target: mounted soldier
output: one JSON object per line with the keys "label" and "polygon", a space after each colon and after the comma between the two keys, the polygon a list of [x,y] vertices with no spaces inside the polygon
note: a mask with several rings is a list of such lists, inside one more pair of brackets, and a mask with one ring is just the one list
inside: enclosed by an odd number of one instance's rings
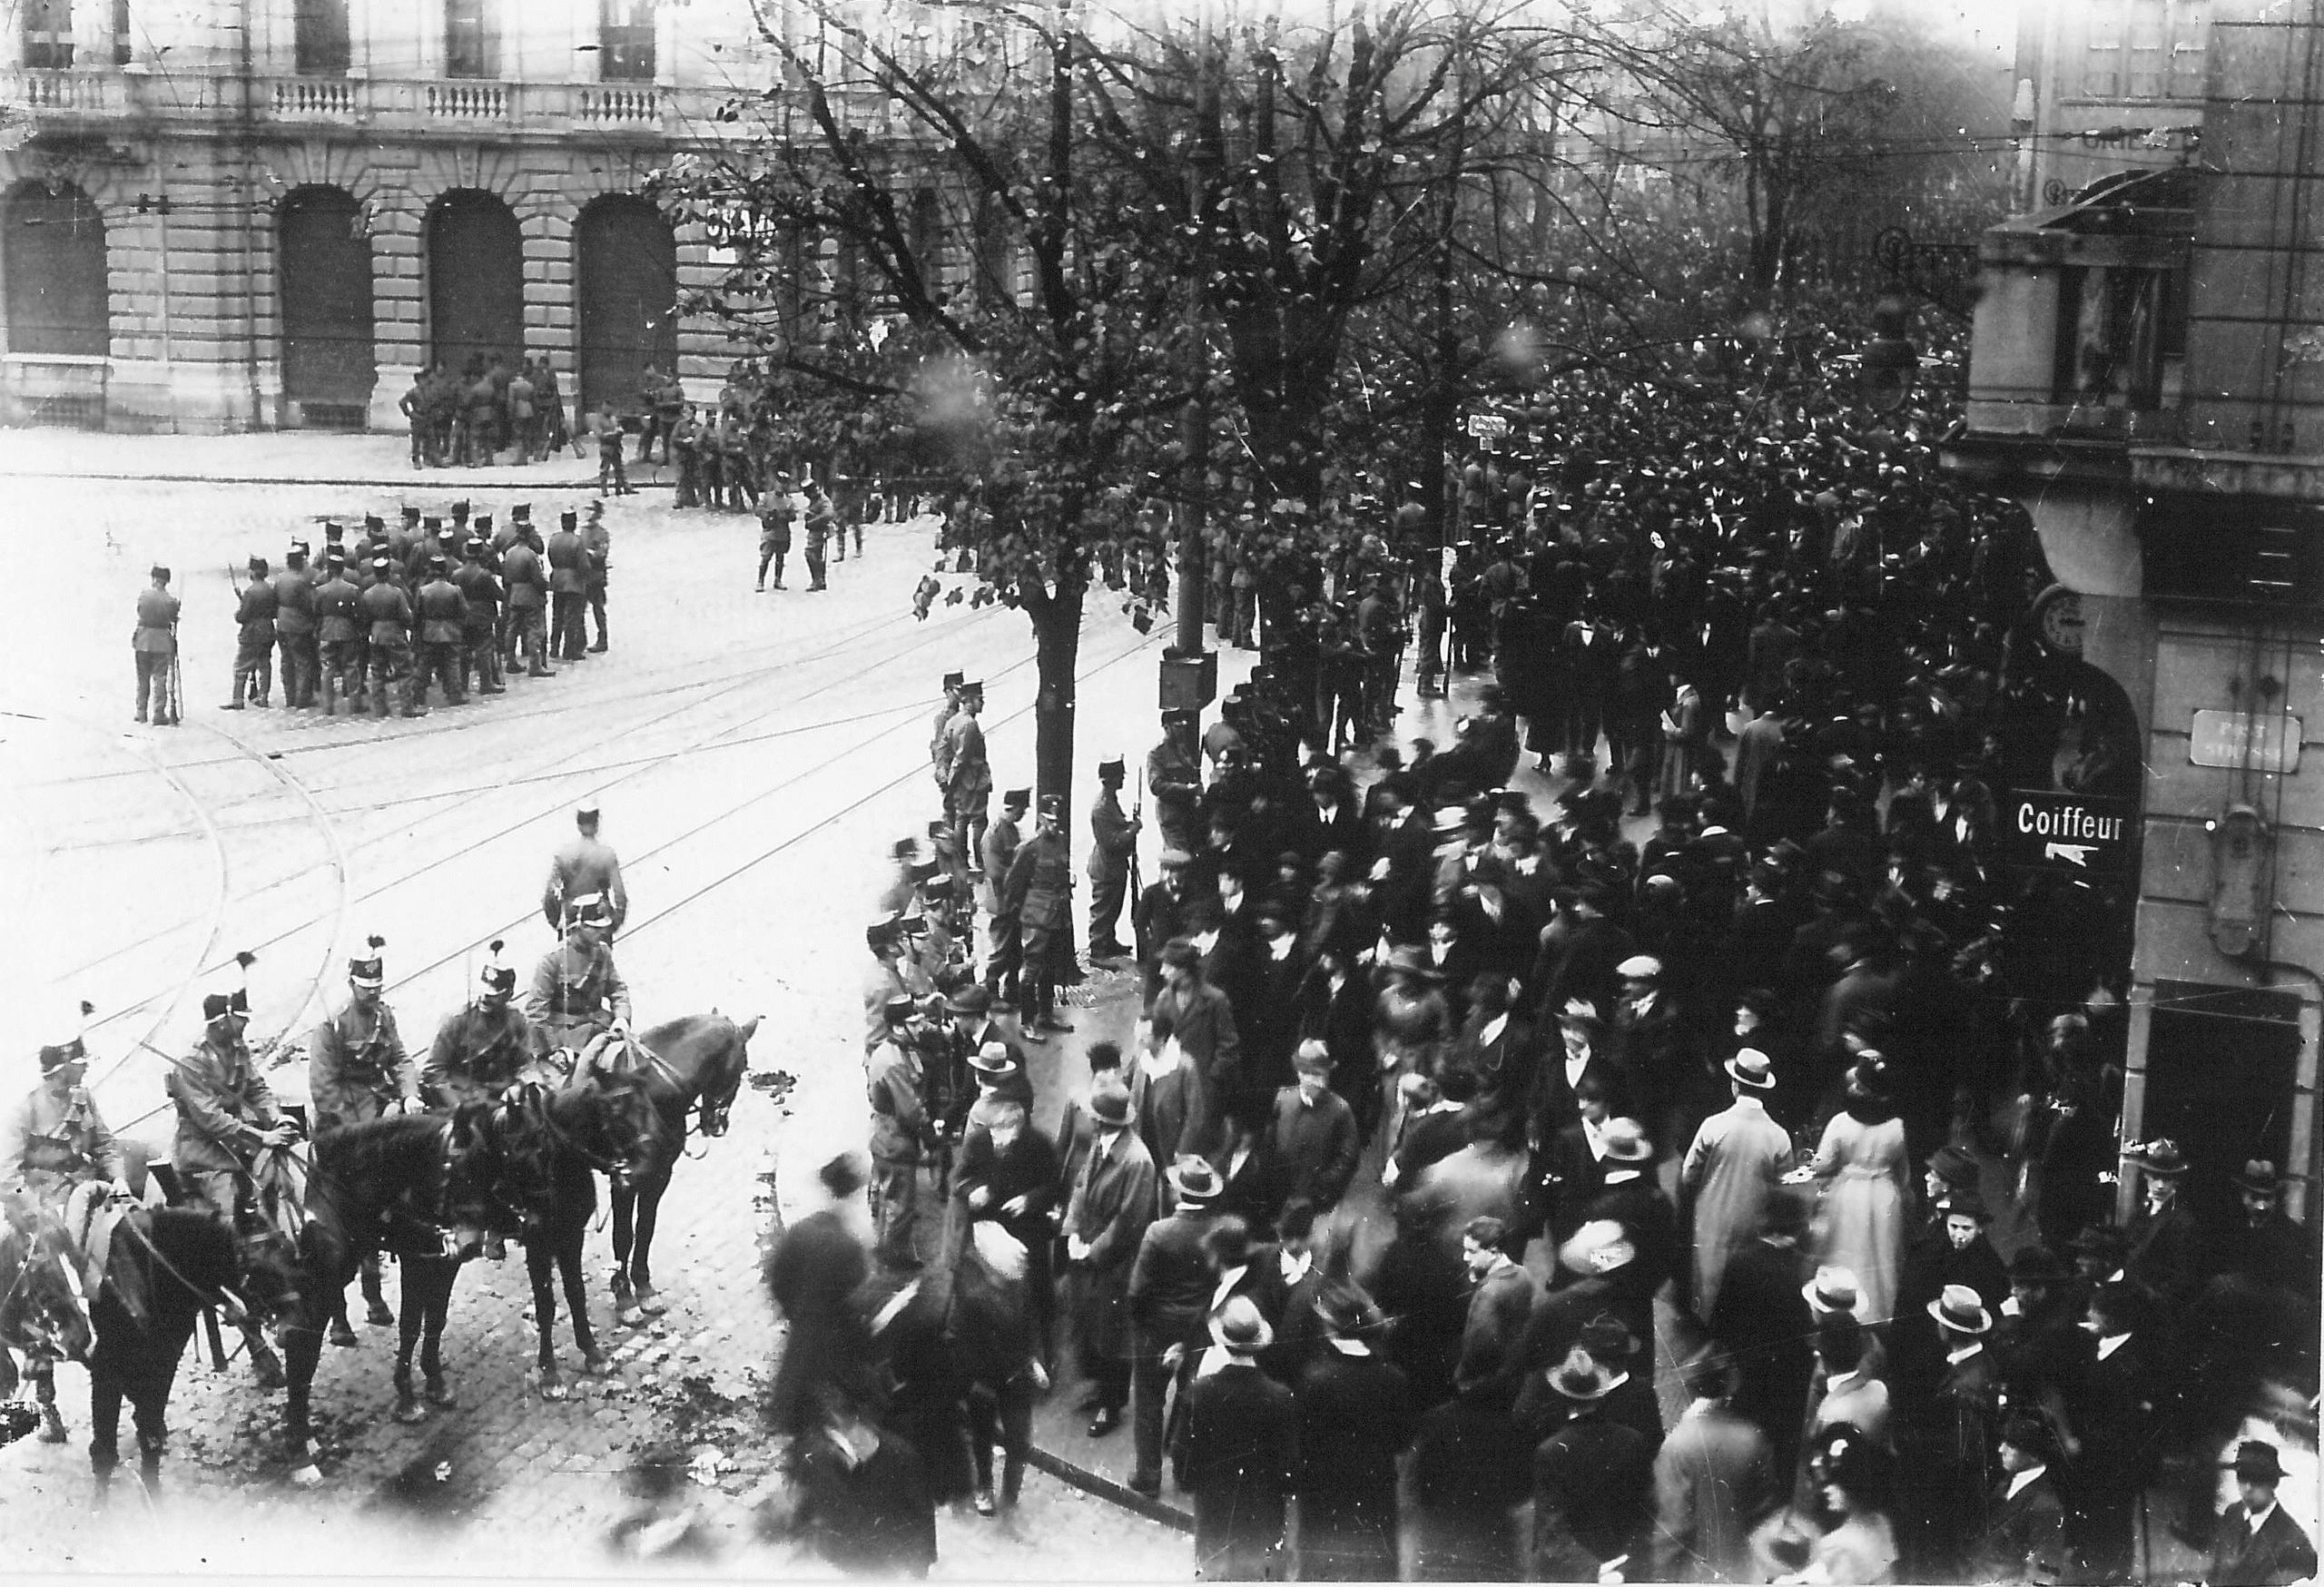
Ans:
{"label": "mounted soldier", "polygon": [[[383,999],[382,938],[368,938],[369,956],[350,960],[349,966],[350,1001],[341,1010],[318,1024],[310,1040],[310,1111],[316,1131],[384,1118],[389,1110],[410,1111],[419,1102],[418,1079],[392,1011]],[[373,1251],[364,1256],[359,1273],[369,1324],[383,1326],[397,1320],[382,1298],[379,1257]],[[352,1346],[356,1340],[342,1313],[332,1319],[332,1343]]]}
{"label": "mounted soldier", "polygon": [[525,1014],[513,1004],[517,971],[501,962],[502,941],[496,940],[490,944],[491,957],[480,973],[475,999],[466,1007],[444,1019],[419,1080],[421,1096],[431,1109],[449,1110],[470,1102],[493,1102],[521,1076],[535,1056],[534,1037]]}
{"label": "mounted soldier", "polygon": [[544,956],[537,969],[524,1008],[535,1029],[535,1051],[542,1057],[559,1050],[576,1053],[572,1070],[576,1077],[593,1071],[608,1042],[618,1041],[625,1056],[629,1046],[630,1000],[605,939],[613,923],[610,910],[603,894],[586,894],[566,901],[565,941]]}

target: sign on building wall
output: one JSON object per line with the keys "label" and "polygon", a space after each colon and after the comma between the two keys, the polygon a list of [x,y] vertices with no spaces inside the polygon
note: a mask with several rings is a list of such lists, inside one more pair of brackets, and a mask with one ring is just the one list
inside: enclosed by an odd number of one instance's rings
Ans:
{"label": "sign on building wall", "polygon": [[2191,764],[2211,767],[2240,768],[2272,773],[2297,773],[2302,737],[2301,719],[2280,713],[2264,715],[2202,709],[2193,713],[2189,753]]}
{"label": "sign on building wall", "polygon": [[2128,871],[2136,844],[2136,812],[2131,801],[2068,793],[2009,790],[2002,810],[2003,840],[2009,860],[2015,864],[2094,877],[2116,877]]}

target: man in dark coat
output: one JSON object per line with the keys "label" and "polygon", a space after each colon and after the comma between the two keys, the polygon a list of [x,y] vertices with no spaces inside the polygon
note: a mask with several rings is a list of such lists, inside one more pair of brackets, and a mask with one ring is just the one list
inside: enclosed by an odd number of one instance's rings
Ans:
{"label": "man in dark coat", "polygon": [[2096,1355],[2066,1392],[2066,1408],[2076,1451],[2067,1483],[2069,1543],[2075,1569],[2088,1581],[2120,1581],[2132,1575],[2137,1500],[2152,1472],[2155,1379],[2141,1326],[2144,1306],[2126,1281],[2102,1283],[2091,1297],[2086,1328],[2097,1337]]}
{"label": "man in dark coat", "polygon": [[1235,1296],[1223,1307],[1209,1329],[1225,1363],[1196,1378],[1187,1391],[1185,1433],[1187,1485],[1194,1499],[1196,1569],[1206,1580],[1257,1580],[1279,1577],[1287,1502],[1300,1474],[1299,1410],[1293,1393],[1259,1370],[1256,1358],[1272,1339],[1272,1328],[1248,1297]]}
{"label": "man in dark coat", "polygon": [[2204,1581],[2212,1587],[2264,1587],[2306,1580],[2318,1574],[2319,1557],[2311,1542],[2277,1503],[2277,1491],[2285,1475],[2275,1446],[2257,1439],[2240,1441],[2232,1464],[2240,1498],[2221,1517]]}
{"label": "man in dark coat", "polygon": [[1136,1329],[1136,1355],[1132,1368],[1135,1464],[1128,1486],[1151,1497],[1159,1494],[1165,1401],[1174,1369],[1164,1356],[1199,1331],[1209,1310],[1216,1280],[1203,1246],[1224,1187],[1216,1169],[1198,1158],[1188,1157],[1168,1167],[1164,1176],[1177,1201],[1173,1215],[1154,1220],[1145,1230],[1129,1275],[1128,1295],[1131,1320]]}
{"label": "man in dark coat", "polygon": [[1132,1127],[1135,1118],[1128,1090],[1117,1078],[1094,1089],[1087,1108],[1096,1133],[1066,1192],[1063,1226],[1069,1272],[1068,1293],[1075,1316],[1081,1367],[1091,1382],[1089,1436],[1102,1436],[1117,1428],[1129,1402],[1136,1343],[1131,1325],[1129,1291],[1131,1272],[1157,1207],[1157,1168]]}
{"label": "man in dark coat", "polygon": [[1796,1471],[1815,1361],[1812,1346],[1813,1317],[1802,1287],[1807,1276],[1807,1262],[1798,1245],[1807,1227],[1805,1209],[1794,1197],[1778,1194],[1769,1197],[1758,1238],[1738,1251],[1728,1261],[1709,1325],[1713,1337],[1725,1346],[1737,1365],[1739,1382],[1732,1402],[1735,1410],[1754,1423],[1768,1438],[1776,1472]]}
{"label": "man in dark coat", "polygon": [[2202,1277],[2201,1237],[2193,1213],[2181,1196],[2188,1170],[2187,1160],[2172,1142],[2157,1139],[2125,1155],[2142,1173],[2144,1198],[2127,1227],[2129,1250],[2123,1272],[2128,1279],[2177,1306],[2191,1297]]}
{"label": "man in dark coat", "polygon": [[1571,1408],[1566,1424],[1537,1448],[1534,1459],[1534,1529],[1531,1560],[1533,1579],[1554,1582],[1594,1582],[1609,1562],[1637,1556],[1647,1539],[1651,1457],[1638,1433],[1604,1416],[1601,1403],[1612,1388],[1615,1375],[1579,1352],[1550,1374],[1549,1385]]}
{"label": "man in dark coat", "polygon": [[1510,1413],[1504,1382],[1505,1356],[1490,1346],[1462,1356],[1455,1384],[1455,1397],[1423,1413],[1415,1424],[1412,1464],[1416,1532],[1415,1581],[1519,1580],[1519,1561],[1512,1513],[1531,1493],[1525,1455],[1529,1439]]}
{"label": "man in dark coat", "polygon": [[1325,1346],[1306,1366],[1297,1385],[1298,1443],[1302,1456],[1298,1478],[1299,1511],[1295,1553],[1301,1581],[1393,1580],[1398,1572],[1397,1458],[1411,1443],[1415,1417],[1403,1372],[1375,1354],[1374,1342],[1384,1336],[1386,1324],[1378,1308],[1362,1290],[1344,1280],[1328,1286],[1315,1304],[1328,1333]]}
{"label": "man in dark coat", "polygon": [[2017,1412],[2002,1424],[1998,1449],[2002,1474],[1986,1498],[1984,1528],[1972,1553],[1969,1581],[2053,1583],[2063,1580],[2066,1565],[2063,1508],[2054,1477],[2062,1466],[2054,1432],[2043,1416],[2029,1412]]}
{"label": "man in dark coat", "polygon": [[787,1439],[802,1439],[820,1427],[832,1395],[846,1392],[871,1346],[866,1328],[852,1300],[870,1271],[865,1248],[849,1210],[867,1181],[861,1163],[852,1153],[828,1161],[819,1173],[828,1205],[793,1224],[771,1253],[765,1280],[788,1328],[770,1396],[769,1417],[777,1434]]}
{"label": "man in dark coat", "polygon": [[1326,1215],[1338,1205],[1353,1178],[1359,1152],[1356,1127],[1351,1106],[1329,1087],[1333,1060],[1322,1040],[1302,1042],[1295,1062],[1296,1084],[1281,1089],[1273,1099],[1268,1148],[1276,1171],[1275,1193],[1283,1198],[1305,1198]]}
{"label": "man in dark coat", "polygon": [[962,1231],[977,1221],[991,1219],[1026,1248],[1026,1281],[1039,1353],[1046,1361],[1050,1336],[1053,1292],[1049,1255],[1059,1170],[1056,1150],[1047,1137],[1030,1125],[1022,1102],[994,1098],[978,1103],[970,1112],[970,1129],[967,1134],[954,1174],[954,1191],[967,1210]]}
{"label": "man in dark coat", "polygon": [[1521,1346],[1541,1292],[1533,1275],[1507,1252],[1509,1230],[1503,1220],[1488,1215],[1472,1218],[1462,1231],[1463,1263],[1473,1284],[1462,1345],[1462,1359],[1465,1364],[1492,1359],[1504,1364],[1499,1385],[1504,1407],[1512,1400],[1516,1383],[1522,1373]]}

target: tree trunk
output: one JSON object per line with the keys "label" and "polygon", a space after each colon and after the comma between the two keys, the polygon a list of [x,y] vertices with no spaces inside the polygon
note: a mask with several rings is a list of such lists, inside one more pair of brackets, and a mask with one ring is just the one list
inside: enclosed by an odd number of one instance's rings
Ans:
{"label": "tree trunk", "polygon": [[1063,582],[1056,594],[1029,606],[1037,642],[1038,687],[1036,705],[1036,786],[1039,796],[1059,795],[1062,815],[1059,826],[1070,837],[1074,809],[1073,797],[1077,674],[1085,593],[1078,582]]}

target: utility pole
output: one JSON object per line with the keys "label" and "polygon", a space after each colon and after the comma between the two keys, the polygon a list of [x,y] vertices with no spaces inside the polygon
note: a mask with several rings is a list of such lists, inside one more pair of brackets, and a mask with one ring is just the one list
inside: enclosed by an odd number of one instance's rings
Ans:
{"label": "utility pole", "polygon": [[1205,207],[1220,153],[1211,140],[1218,109],[1212,34],[1206,8],[1198,14],[1195,132],[1188,174],[1190,216],[1197,247],[1188,284],[1187,333],[1191,392],[1180,413],[1180,441],[1187,470],[1178,511],[1177,557],[1177,641],[1162,659],[1159,693],[1161,709],[1187,708],[1198,711],[1216,695],[1216,656],[1203,644],[1208,581],[1205,539],[1207,520],[1208,409],[1206,399],[1207,360],[1205,353],[1206,303],[1204,277],[1207,258]]}

